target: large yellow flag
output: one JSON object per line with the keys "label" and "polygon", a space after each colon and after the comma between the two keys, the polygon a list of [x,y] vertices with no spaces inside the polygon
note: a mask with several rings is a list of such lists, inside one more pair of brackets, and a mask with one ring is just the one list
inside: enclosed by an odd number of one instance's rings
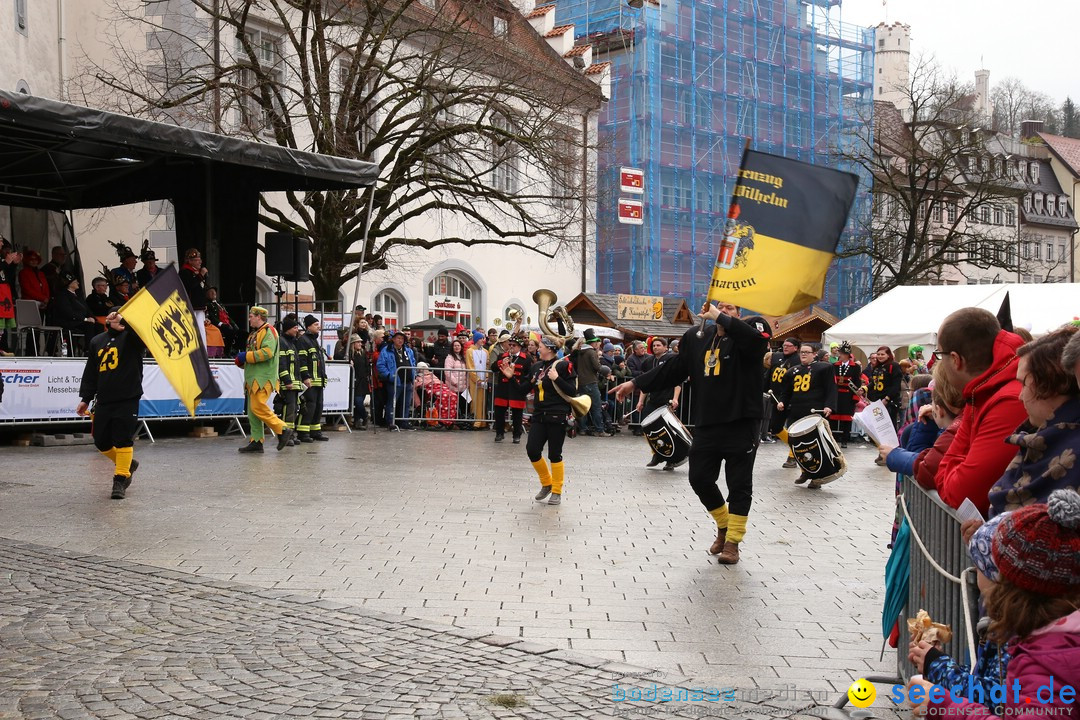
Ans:
{"label": "large yellow flag", "polygon": [[166,377],[191,415],[195,415],[195,407],[200,398],[210,399],[220,397],[221,392],[210,370],[207,353],[196,325],[196,319],[186,292],[174,266],[170,264],[155,275],[151,282],[137,292],[119,311],[128,326],[136,332],[148,348]]}
{"label": "large yellow flag", "polygon": [[782,315],[803,309],[822,298],[826,273],[832,261],[854,199],[858,181],[856,175],[748,149],[744,155],[708,292],[709,301],[724,301],[768,315]]}

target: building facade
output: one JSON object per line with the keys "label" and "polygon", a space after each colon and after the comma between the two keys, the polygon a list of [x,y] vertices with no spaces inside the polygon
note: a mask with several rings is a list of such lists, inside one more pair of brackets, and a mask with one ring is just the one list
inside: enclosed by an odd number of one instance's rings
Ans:
{"label": "building facade", "polygon": [[[503,144],[474,148],[474,157],[491,164],[479,169],[488,184],[508,194],[516,192],[551,203],[551,211],[567,218],[567,241],[540,254],[509,243],[422,247],[406,243],[386,254],[385,268],[364,273],[361,280],[341,286],[338,304],[350,306],[354,299],[398,326],[435,316],[470,327],[492,323],[513,307],[532,315],[530,296],[536,287],[549,287],[565,298],[594,287],[592,244],[580,241],[595,236],[593,177],[596,159],[597,116],[604,100],[606,65],[593,63],[589,54],[563,52],[558,38],[545,38],[530,18],[532,3],[489,0],[473,19],[491,26],[468,28],[484,37],[494,54],[503,53],[532,67],[538,82],[529,92],[535,96],[555,81],[579,91],[580,100],[551,110],[566,129],[565,169],[551,174],[537,168],[559,166],[548,158],[544,164]],[[98,69],[116,68],[119,55],[137,58],[150,83],[219,56],[225,65],[241,57],[241,39],[231,39],[192,3],[179,0],[124,5],[134,22],[129,27],[107,21],[114,3],[103,0],[17,1],[15,12],[0,15],[0,87],[56,99],[85,103],[102,90],[91,81]],[[71,214],[87,282],[102,266],[115,267],[118,257],[108,242],[122,242],[137,249],[148,238],[160,261],[175,260],[184,249],[176,246],[170,202],[162,201]],[[184,114],[164,112],[154,117],[213,131],[271,141],[263,109],[248,99],[209,98],[199,106],[184,108]],[[485,222],[472,222],[449,210],[433,209],[408,218],[397,234],[427,240],[451,237],[473,242],[493,234],[484,223],[498,222],[498,211],[480,212]],[[289,73],[293,62],[281,21],[252,6],[248,39],[273,72]],[[215,243],[230,240],[209,238],[204,253],[213,283],[221,286],[221,297],[226,303],[248,304],[273,302],[275,279],[266,275],[260,254],[258,298],[231,297],[228,292],[228,270],[215,261]],[[290,212],[286,198],[267,195],[267,204]],[[436,11],[439,3],[417,0],[417,12]],[[332,93],[343,93],[345,78],[334,73]],[[118,91],[116,105],[104,108],[116,112],[126,104]],[[311,138],[299,137],[297,147],[313,148]],[[312,295],[312,286],[300,283],[300,296]],[[0,211],[0,232],[7,217],[18,210]],[[376,131],[375,124],[362,128],[358,134]]]}
{"label": "building facade", "polygon": [[[597,291],[682,296],[700,305],[714,264],[743,149],[748,142],[755,149],[822,165],[839,166],[836,154],[853,142],[852,135],[870,130],[860,119],[872,114],[874,31],[842,24],[838,3],[777,0],[717,0],[713,2],[672,2],[609,0],[556,0],[556,23],[574,24],[579,44],[592,44],[594,58],[613,63],[611,100],[601,115],[597,219]],[[835,263],[828,276],[823,306],[837,315],[846,315],[869,300],[869,260],[854,258]],[[620,197],[642,202],[641,225],[619,223]],[[625,167],[642,170],[643,184],[640,195],[620,191],[621,170]],[[869,180],[864,178],[853,218],[869,213]]]}

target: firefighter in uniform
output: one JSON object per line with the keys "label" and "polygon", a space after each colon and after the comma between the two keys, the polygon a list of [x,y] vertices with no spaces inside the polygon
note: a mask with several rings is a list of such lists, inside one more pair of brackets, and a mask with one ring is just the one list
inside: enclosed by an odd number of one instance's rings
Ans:
{"label": "firefighter in uniform", "polygon": [[310,377],[306,363],[307,355],[297,351],[297,338],[300,333],[299,322],[295,314],[289,313],[282,321],[282,328],[279,339],[279,391],[275,399],[275,411],[285,421],[288,436],[283,444],[279,437],[279,442],[283,447],[296,445],[295,436],[298,421],[298,408],[301,383]]}
{"label": "firefighter in uniform", "polygon": [[105,318],[106,331],[95,336],[91,341],[79,391],[81,400],[75,411],[80,416],[89,415],[89,404],[97,397],[92,424],[92,433],[96,449],[114,462],[115,466],[111,499],[123,499],[139,464],[133,457],[133,440],[138,428],[138,409],[142,391],[144,344],[134,331],[128,329],[120,313],[112,312]]}
{"label": "firefighter in uniform", "polygon": [[[528,378],[531,362],[526,353],[522,352],[522,339],[517,336],[511,336],[506,341],[507,351],[501,354],[497,360],[494,381],[495,386],[493,403],[494,407],[495,442],[503,441],[507,407],[511,410],[513,443],[519,444],[523,429],[523,413],[529,386],[522,384],[522,378]],[[511,372],[507,374],[506,368],[510,368]]]}
{"label": "firefighter in uniform", "polygon": [[302,380],[307,389],[303,392],[302,415],[298,429],[298,437],[301,442],[328,441],[329,437],[322,433],[321,426],[323,411],[323,395],[326,379],[325,353],[318,341],[322,323],[314,316],[310,314],[304,318],[305,331],[298,339],[300,351],[306,354],[306,363],[310,376],[310,380]]}
{"label": "firefighter in uniform", "polygon": [[[818,413],[828,418],[837,403],[836,384],[832,365],[823,361],[815,361],[816,350],[812,346],[804,344],[799,349],[800,364],[786,372],[784,387],[777,406],[781,412],[786,411],[790,423],[812,414]],[[795,482],[801,484],[807,480],[805,474],[801,473]],[[809,487],[815,488],[819,486],[812,483]]]}

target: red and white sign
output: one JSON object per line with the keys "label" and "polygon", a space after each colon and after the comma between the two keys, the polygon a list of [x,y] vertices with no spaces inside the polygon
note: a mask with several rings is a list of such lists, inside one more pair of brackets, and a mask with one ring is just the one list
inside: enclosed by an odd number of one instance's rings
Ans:
{"label": "red and white sign", "polygon": [[626,224],[643,225],[643,204],[641,201],[628,199],[624,198],[620,198],[618,202],[618,221],[622,224]]}
{"label": "red and white sign", "polygon": [[644,191],[644,174],[642,169],[623,167],[620,170],[620,191],[623,193],[642,194]]}

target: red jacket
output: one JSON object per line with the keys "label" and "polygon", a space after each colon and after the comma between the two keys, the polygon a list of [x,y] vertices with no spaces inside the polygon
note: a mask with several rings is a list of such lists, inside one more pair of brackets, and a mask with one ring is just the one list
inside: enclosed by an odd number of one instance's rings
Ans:
{"label": "red jacket", "polygon": [[932,446],[920,452],[914,461],[913,476],[918,484],[927,489],[935,489],[935,477],[941,462],[954,440],[962,420],[962,416],[958,416],[938,437]]}
{"label": "red jacket", "polygon": [[34,300],[46,304],[50,301],[50,288],[45,274],[39,269],[28,266],[24,266],[19,273],[19,282],[22,298]]}
{"label": "red jacket", "polygon": [[991,367],[964,387],[965,404],[959,428],[935,475],[934,484],[942,500],[951,507],[958,508],[965,498],[970,498],[985,517],[989,507],[988,492],[1005,471],[1016,453],[1016,447],[1005,441],[1027,417],[1027,412],[1019,398],[1021,384],[1016,380],[1017,358],[1016,351],[1025,341],[1011,332],[1001,330],[995,340]]}

